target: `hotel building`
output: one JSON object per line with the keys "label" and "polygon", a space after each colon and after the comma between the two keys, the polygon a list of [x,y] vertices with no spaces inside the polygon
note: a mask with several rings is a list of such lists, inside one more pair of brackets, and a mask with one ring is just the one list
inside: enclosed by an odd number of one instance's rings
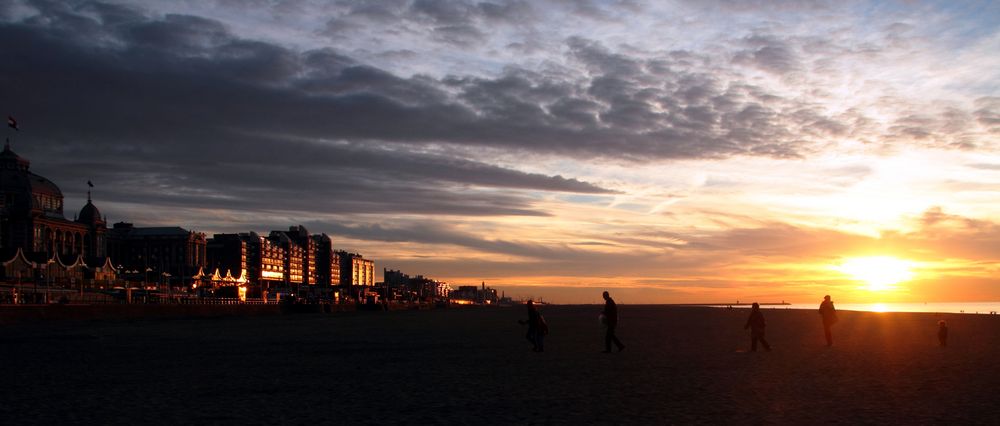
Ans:
{"label": "hotel building", "polygon": [[103,263],[106,254],[106,221],[91,201],[89,191],[87,202],[75,220],[71,221],[64,217],[63,195],[58,186],[51,181],[30,171],[30,162],[14,153],[7,143],[0,155],[0,253],[4,259],[13,258],[20,249],[30,262],[43,263],[54,259],[66,263],[73,263],[81,256],[90,264]]}

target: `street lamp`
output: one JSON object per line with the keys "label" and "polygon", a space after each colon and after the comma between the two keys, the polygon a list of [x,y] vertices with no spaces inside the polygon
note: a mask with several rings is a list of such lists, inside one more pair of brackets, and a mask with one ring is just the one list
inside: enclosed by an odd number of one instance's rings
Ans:
{"label": "street lamp", "polygon": [[[127,303],[132,304],[132,287],[130,282],[127,279],[125,283],[126,287]],[[134,278],[139,272],[138,270],[134,269],[125,272],[130,275]],[[145,288],[142,289],[145,290]]]}
{"label": "street lamp", "polygon": [[166,285],[168,289],[168,297],[172,297],[172,287],[169,280],[171,276],[171,274],[167,272],[164,272],[161,274],[163,278],[162,278]]}
{"label": "street lamp", "polygon": [[[151,272],[154,270],[150,267],[147,267],[143,276],[143,288],[145,289],[147,285],[149,272]],[[159,291],[159,288],[156,289]]]}
{"label": "street lamp", "polygon": [[45,303],[48,304],[49,302],[49,290],[51,286],[52,282],[52,265],[56,262],[52,259],[50,259],[45,263],[47,264],[46,268],[46,272],[47,282],[45,293]]}

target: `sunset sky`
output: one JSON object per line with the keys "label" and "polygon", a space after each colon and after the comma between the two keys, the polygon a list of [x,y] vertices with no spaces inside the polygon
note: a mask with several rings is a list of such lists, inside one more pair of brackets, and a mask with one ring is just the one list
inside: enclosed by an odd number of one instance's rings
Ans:
{"label": "sunset sky", "polygon": [[22,130],[8,131],[14,151],[32,161],[32,170],[60,185],[70,219],[86,202],[87,180],[94,181],[94,202],[111,222],[128,221],[140,226],[179,226],[204,233],[265,231],[303,224],[312,233],[328,233],[338,248],[360,252],[383,267],[466,285],[484,282],[511,295],[564,303],[597,302],[606,288],[623,303],[674,303],[748,300],[818,302],[826,293],[843,302],[1000,301],[1000,2],[711,1],[283,1],[189,0],[114,2],[0,0],[0,101]]}

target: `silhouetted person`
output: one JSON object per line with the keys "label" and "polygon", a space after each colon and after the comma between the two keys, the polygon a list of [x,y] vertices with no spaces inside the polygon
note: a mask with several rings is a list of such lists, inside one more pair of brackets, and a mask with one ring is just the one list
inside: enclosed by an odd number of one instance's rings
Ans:
{"label": "silhouetted person", "polygon": [[604,309],[602,312],[605,318],[606,333],[605,340],[605,353],[610,353],[612,341],[617,347],[620,353],[625,347],[615,335],[615,331],[618,321],[618,313],[616,304],[607,291],[603,291],[603,297],[606,301]]}
{"label": "silhouetted person", "polygon": [[765,337],[765,332],[766,322],[758,304],[755,301],[752,305],[751,313],[743,329],[750,329],[751,333],[751,351],[756,351],[758,341],[760,341],[766,351],[771,351],[770,346]]}
{"label": "silhouetted person", "polygon": [[831,326],[837,322],[838,320],[834,305],[829,295],[826,295],[819,308],[819,313],[822,318],[827,346],[832,346],[833,341],[832,338]]}
{"label": "silhouetted person", "polygon": [[947,322],[941,319],[938,323],[939,326],[938,331],[938,338],[940,346],[943,347],[947,346],[948,332]]}
{"label": "silhouetted person", "polygon": [[544,348],[544,336],[548,331],[543,318],[534,306],[533,302],[530,299],[526,304],[528,312],[528,319],[517,321],[521,324],[528,324],[528,329],[526,336],[527,340],[533,344],[532,351],[537,352],[543,352]]}

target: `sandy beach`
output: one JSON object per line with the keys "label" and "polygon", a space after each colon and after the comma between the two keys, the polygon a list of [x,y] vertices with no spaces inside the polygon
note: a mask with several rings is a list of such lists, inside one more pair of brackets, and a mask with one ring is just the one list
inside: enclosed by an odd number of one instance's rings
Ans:
{"label": "sandy beach", "polygon": [[[814,311],[764,309],[772,352],[748,352],[750,337],[742,327],[749,310],[622,305],[619,336],[628,347],[621,353],[603,354],[603,333],[596,318],[601,306],[542,306],[551,330],[544,353],[533,353],[517,320],[527,317],[522,307],[159,320],[50,322],[10,325],[0,329],[0,358],[3,381],[0,412],[5,424],[371,424],[626,424],[888,423],[993,423],[1000,412],[996,397],[1000,382],[1000,316],[947,314],[842,312],[834,331],[835,346],[826,348],[818,315]],[[951,330],[948,348],[937,346],[937,320],[946,319]]]}

